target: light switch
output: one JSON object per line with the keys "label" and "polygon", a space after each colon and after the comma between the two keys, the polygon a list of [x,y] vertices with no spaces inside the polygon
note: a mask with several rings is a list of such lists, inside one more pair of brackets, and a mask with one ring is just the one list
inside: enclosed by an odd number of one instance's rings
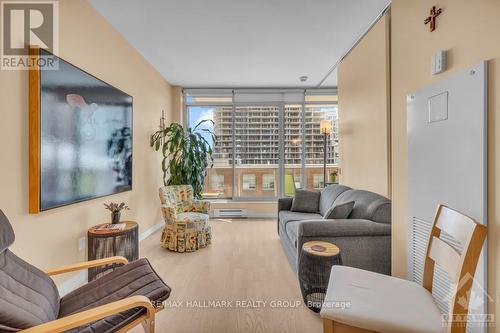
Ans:
{"label": "light switch", "polygon": [[445,51],[440,51],[432,55],[432,75],[435,75],[441,73],[445,71],[447,66],[447,52]]}

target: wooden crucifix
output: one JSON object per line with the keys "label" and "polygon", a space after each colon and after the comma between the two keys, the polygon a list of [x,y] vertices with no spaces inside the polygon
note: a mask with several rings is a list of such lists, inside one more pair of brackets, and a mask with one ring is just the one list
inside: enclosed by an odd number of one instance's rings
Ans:
{"label": "wooden crucifix", "polygon": [[442,8],[436,9],[436,6],[433,6],[430,11],[430,16],[428,17],[424,20],[424,24],[426,25],[430,23],[430,32],[434,31],[436,28],[436,19],[442,12]]}

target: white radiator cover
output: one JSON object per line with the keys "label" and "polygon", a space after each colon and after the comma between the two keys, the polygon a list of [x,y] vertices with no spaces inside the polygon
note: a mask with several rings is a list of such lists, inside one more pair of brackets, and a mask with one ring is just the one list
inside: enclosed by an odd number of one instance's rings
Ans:
{"label": "white radiator cover", "polygon": [[[408,256],[409,278],[418,283],[422,282],[424,259],[430,229],[438,204],[444,204],[470,216],[480,223],[487,225],[487,116],[487,67],[485,61],[448,76],[440,81],[409,94],[407,100],[408,160],[408,233],[409,241]],[[482,306],[469,307],[469,314],[487,314],[486,280],[487,274],[486,245],[481,255],[476,272],[473,295],[482,298]],[[448,313],[450,302],[449,292],[451,284],[447,274],[436,265],[433,289],[433,297],[443,313]],[[482,333],[487,331],[483,322],[467,326],[467,332]],[[461,251],[459,244],[448,235],[441,236]]]}
{"label": "white radiator cover", "polygon": [[234,208],[236,209],[229,208],[225,208],[227,209],[214,209],[213,217],[239,217],[243,218],[244,217],[248,217],[248,213],[247,209],[240,209]]}

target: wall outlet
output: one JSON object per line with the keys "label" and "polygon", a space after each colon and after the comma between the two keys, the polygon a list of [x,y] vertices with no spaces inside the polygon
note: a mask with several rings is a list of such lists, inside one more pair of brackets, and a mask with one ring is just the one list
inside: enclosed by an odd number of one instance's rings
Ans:
{"label": "wall outlet", "polygon": [[78,247],[79,251],[81,251],[85,250],[86,244],[86,237],[81,237],[78,241]]}

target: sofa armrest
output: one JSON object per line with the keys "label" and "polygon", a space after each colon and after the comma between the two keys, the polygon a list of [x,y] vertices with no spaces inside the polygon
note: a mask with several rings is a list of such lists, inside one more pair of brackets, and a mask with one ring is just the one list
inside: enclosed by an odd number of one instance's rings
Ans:
{"label": "sofa armrest", "polygon": [[278,212],[281,211],[286,210],[290,210],[292,206],[293,201],[293,197],[284,197],[278,199]]}
{"label": "sofa armrest", "polygon": [[367,236],[387,236],[391,235],[391,225],[389,224],[379,223],[363,219],[340,219],[334,220],[327,219],[323,220],[311,221],[299,224],[298,237],[344,237]]}

